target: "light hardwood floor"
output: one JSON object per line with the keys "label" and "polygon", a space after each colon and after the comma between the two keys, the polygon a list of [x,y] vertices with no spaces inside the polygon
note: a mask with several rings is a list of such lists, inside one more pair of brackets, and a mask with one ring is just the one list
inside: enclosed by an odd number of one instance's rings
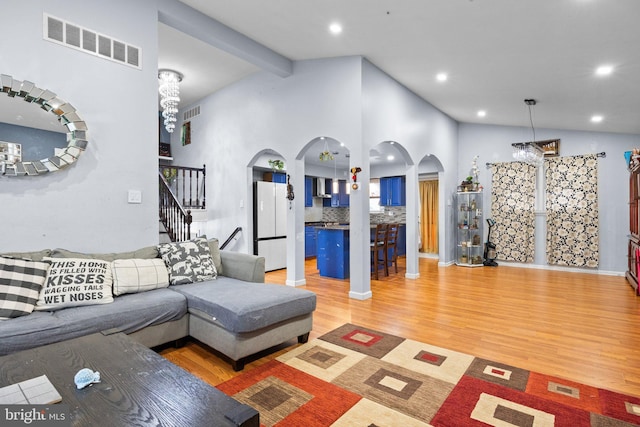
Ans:
{"label": "light hardwood floor", "polygon": [[[363,301],[348,299],[349,284],[347,280],[336,280],[319,277],[314,260],[307,260],[305,265],[307,286],[302,287],[318,294],[311,340],[347,322],[523,368],[640,397],[640,300],[623,277],[500,266],[496,268],[439,267],[435,259],[420,259],[420,279],[414,280],[404,279],[404,260],[400,259],[400,273],[372,281],[373,298]],[[227,362],[206,346],[190,339],[182,349],[166,348],[160,352],[163,356],[214,386],[237,375]],[[260,365],[297,345],[292,342],[246,365],[245,371]],[[286,270],[267,273],[267,282],[285,284]]]}

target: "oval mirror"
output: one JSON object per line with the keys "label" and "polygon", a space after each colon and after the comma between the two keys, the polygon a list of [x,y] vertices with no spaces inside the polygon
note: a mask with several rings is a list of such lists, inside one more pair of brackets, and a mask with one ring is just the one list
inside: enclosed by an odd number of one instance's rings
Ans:
{"label": "oval mirror", "polygon": [[[88,142],[86,123],[82,120],[73,106],[59,98],[56,94],[48,90],[39,88],[32,82],[13,79],[10,75],[0,74],[0,98],[6,98],[0,100],[0,124],[3,130],[0,134],[0,174],[7,176],[28,176],[39,175],[59,170],[73,164],[85,149]],[[38,156],[46,145],[51,147],[51,155],[37,159],[27,158],[31,155]],[[51,122],[55,122],[52,130]],[[55,142],[62,141],[60,145]],[[27,109],[21,109],[26,105]]]}

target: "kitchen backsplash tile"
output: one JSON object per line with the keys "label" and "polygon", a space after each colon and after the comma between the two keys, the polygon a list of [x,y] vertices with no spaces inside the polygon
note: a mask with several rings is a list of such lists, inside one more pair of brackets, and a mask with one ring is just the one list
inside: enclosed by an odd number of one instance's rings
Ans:
{"label": "kitchen backsplash tile", "polygon": [[370,223],[406,223],[406,206],[385,206],[383,212],[370,213]]}
{"label": "kitchen backsplash tile", "polygon": [[348,223],[350,222],[350,212],[349,208],[334,208],[327,207],[323,208],[322,221],[325,222]]}
{"label": "kitchen backsplash tile", "polygon": [[[374,213],[370,213],[370,223],[390,223],[395,222],[402,223],[406,223],[406,209],[403,205],[398,207],[384,207],[384,212]],[[350,223],[350,212],[349,208],[336,208],[324,207],[322,210],[322,217],[321,221],[325,222],[340,223]],[[310,215],[305,215],[305,221],[311,221]],[[313,220],[317,220],[317,215],[315,215]]]}

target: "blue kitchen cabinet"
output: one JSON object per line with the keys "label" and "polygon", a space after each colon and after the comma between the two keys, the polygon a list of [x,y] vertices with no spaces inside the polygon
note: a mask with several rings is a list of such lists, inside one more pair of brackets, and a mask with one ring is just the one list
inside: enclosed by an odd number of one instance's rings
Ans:
{"label": "blue kitchen cabinet", "polygon": [[350,273],[349,256],[350,244],[348,227],[334,228],[317,228],[317,266],[320,276],[342,279],[349,278]]}
{"label": "blue kitchen cabinet", "polygon": [[313,178],[309,176],[305,176],[305,207],[312,207],[313,205]]}
{"label": "blue kitchen cabinet", "polygon": [[268,182],[281,183],[285,183],[286,185],[286,173],[280,172],[265,172],[263,175],[263,180]]}
{"label": "blue kitchen cabinet", "polygon": [[397,176],[395,177],[386,177],[380,178],[380,206],[404,206],[406,203],[406,180],[404,176]]}
{"label": "blue kitchen cabinet", "polygon": [[333,182],[331,179],[327,179],[327,188],[331,188],[331,198],[323,200],[323,207],[349,207],[349,193],[347,193],[347,186],[350,184],[345,180],[338,180],[338,193],[333,193]]}
{"label": "blue kitchen cabinet", "polygon": [[399,227],[397,245],[397,254],[398,256],[402,256],[406,255],[406,225],[404,224],[400,224]]}
{"label": "blue kitchen cabinet", "polygon": [[305,258],[309,258],[317,256],[317,235],[316,226],[305,226]]}

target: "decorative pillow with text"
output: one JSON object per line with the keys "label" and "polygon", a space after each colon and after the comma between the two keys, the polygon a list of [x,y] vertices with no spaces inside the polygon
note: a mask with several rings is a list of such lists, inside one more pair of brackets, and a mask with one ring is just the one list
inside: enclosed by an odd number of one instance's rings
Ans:
{"label": "decorative pillow with text", "polygon": [[46,279],[35,308],[36,311],[52,311],[67,307],[110,303],[113,302],[111,262],[94,259],[68,258],[43,258],[51,263]]}

